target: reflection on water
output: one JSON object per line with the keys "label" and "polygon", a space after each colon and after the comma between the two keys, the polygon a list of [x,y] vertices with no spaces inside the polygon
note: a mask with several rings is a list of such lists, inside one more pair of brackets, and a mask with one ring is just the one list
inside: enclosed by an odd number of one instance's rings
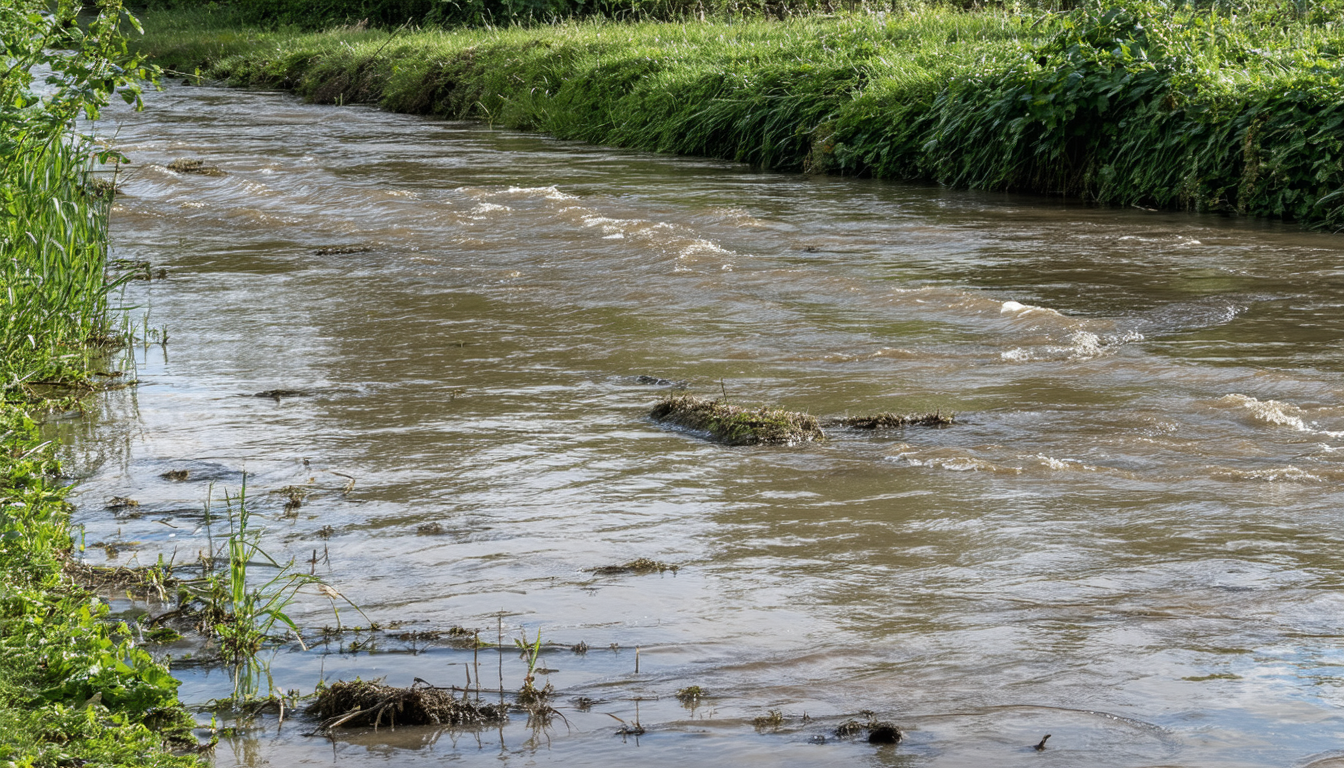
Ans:
{"label": "reflection on water", "polygon": [[[379,730],[331,742],[304,736],[312,722],[266,719],[219,747],[219,764],[411,765],[444,761],[680,765],[1281,765],[1335,756],[1340,728],[1344,551],[1341,254],[1338,238],[1253,222],[1082,207],[1041,200],[850,180],[755,173],[723,162],[653,157],[360,109],[305,106],[277,94],[174,87],[139,115],[118,115],[118,141],[136,163],[116,210],[116,255],[168,268],[168,279],[130,286],[125,301],[171,341],[135,349],[136,388],[107,396],[97,417],[69,424],[87,543],[113,543],[120,561],[197,557],[207,490],[247,486],[273,549],[307,561],[390,632],[355,652],[340,637],[308,653],[285,648],[271,662],[277,686],[310,690],[323,677],[459,684],[473,665],[496,663],[508,689],[522,683],[522,660],[436,641],[408,644],[390,634],[465,626],[510,644],[522,628],[555,644],[542,656],[567,720],[539,733],[517,718],[501,731]],[[723,448],[650,423],[646,411],[674,382],[691,392],[833,415],[951,409],[962,423],[946,430],[833,431],[829,442],[781,449]],[[864,709],[902,725],[908,739],[894,748],[834,737],[831,729]],[[200,703],[228,692],[227,674],[182,665],[183,698]],[[643,556],[679,565],[675,575],[597,575],[593,569]],[[296,613],[313,632],[332,621],[326,600],[309,594]],[[173,174],[166,164],[188,156],[226,170],[221,178]],[[274,490],[291,484],[313,490],[296,512]],[[134,516],[102,509],[112,495],[140,500]],[[693,684],[710,694],[691,708],[673,694]],[[785,716],[779,731],[751,726],[771,709]],[[642,737],[617,737],[618,720],[645,725]]]}

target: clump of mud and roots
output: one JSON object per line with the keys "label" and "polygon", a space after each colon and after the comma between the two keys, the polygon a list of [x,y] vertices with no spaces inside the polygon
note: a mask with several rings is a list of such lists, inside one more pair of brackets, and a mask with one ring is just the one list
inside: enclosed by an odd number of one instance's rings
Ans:
{"label": "clump of mud and roots", "polygon": [[804,442],[826,440],[817,417],[808,414],[768,408],[752,409],[731,405],[721,400],[712,400],[691,395],[670,395],[656,404],[650,415],[654,420],[705,433],[715,440],[728,445],[781,444],[789,445]]}
{"label": "clump of mud and roots", "polygon": [[313,704],[308,709],[308,713],[322,719],[322,728],[413,725],[482,726],[505,722],[509,718],[507,705],[472,701],[465,692],[462,698],[457,698],[451,691],[419,684],[403,688],[356,680],[338,682],[322,690]]}

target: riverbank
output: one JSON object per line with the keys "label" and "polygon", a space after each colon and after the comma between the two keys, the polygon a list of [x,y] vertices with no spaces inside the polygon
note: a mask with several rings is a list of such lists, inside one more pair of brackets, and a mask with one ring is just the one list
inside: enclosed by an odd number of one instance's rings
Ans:
{"label": "riverbank", "polygon": [[9,66],[0,84],[0,141],[6,159],[0,166],[0,319],[0,576],[0,763],[19,766],[96,765],[188,766],[198,760],[166,751],[166,739],[193,746],[192,720],[176,699],[177,682],[140,644],[127,625],[109,621],[107,604],[76,584],[66,573],[74,546],[66,491],[51,441],[42,439],[38,423],[53,412],[83,410],[84,399],[96,391],[95,372],[105,371],[111,350],[126,339],[110,326],[108,294],[118,283],[107,271],[108,225],[114,182],[92,175],[100,149],[68,128],[80,114],[92,116],[118,91],[134,102],[139,88],[129,82],[139,63],[118,53],[115,25],[122,23],[117,3],[106,3],[98,17],[86,22],[87,35],[74,35],[73,8],[60,15],[11,13],[0,20]]}
{"label": "riverbank", "polygon": [[1228,15],[1133,2],[1111,8],[1038,15],[929,9],[906,13],[800,17],[783,21],[723,19],[689,23],[578,22],[508,29],[269,31],[238,26],[226,10],[148,12],[139,48],[166,68],[242,86],[289,89],[319,103],[371,103],[390,110],[449,118],[469,118],[591,143],[736,160],[771,169],[929,181],[959,187],[1066,195],[1104,204],[1290,219],[1318,229],[1344,227],[1344,58],[1344,33],[1329,23],[1329,13],[1298,14],[1272,9]]}

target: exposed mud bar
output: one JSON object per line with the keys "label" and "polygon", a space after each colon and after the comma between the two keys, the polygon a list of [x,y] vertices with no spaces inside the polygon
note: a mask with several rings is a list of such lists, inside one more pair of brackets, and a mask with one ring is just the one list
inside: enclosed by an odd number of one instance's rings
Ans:
{"label": "exposed mud bar", "polygon": [[764,407],[752,409],[731,405],[721,400],[712,400],[691,395],[670,395],[657,403],[649,415],[656,421],[672,424],[706,434],[713,440],[728,445],[780,444],[787,445],[813,441],[824,441],[826,437],[816,417],[808,414]]}

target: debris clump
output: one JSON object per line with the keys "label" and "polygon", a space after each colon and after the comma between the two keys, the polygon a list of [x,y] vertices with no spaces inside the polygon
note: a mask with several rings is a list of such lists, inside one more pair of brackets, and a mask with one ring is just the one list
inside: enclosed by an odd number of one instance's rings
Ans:
{"label": "debris clump", "polygon": [[319,256],[356,254],[373,252],[373,248],[366,246],[332,246],[316,249],[313,254]]}
{"label": "debris clump", "polygon": [[871,430],[897,428],[912,426],[941,427],[955,424],[955,414],[938,411],[934,413],[916,414],[897,414],[886,412],[870,416],[852,417],[838,419],[833,423],[846,427],[857,429]]}
{"label": "debris clump", "polygon": [[897,744],[902,740],[903,734],[894,724],[887,722],[874,722],[869,724],[868,742],[871,744]]}
{"label": "debris clump", "polygon": [[197,159],[179,159],[173,161],[168,164],[167,169],[176,173],[183,174],[189,174],[209,176],[223,176],[227,174],[218,167],[205,165],[203,160]]}
{"label": "debris clump", "polygon": [[283,398],[301,397],[309,394],[303,390],[281,389],[273,389],[255,393],[252,397],[274,399],[277,403]]}
{"label": "debris clump", "polygon": [[691,704],[697,702],[705,696],[705,693],[700,686],[690,686],[681,689],[676,692],[676,698],[683,704]]}
{"label": "debris clump", "polygon": [[643,575],[657,572],[662,573],[669,570],[675,574],[678,570],[679,566],[647,558],[640,558],[620,565],[605,566],[593,569],[593,573],[600,575],[617,575],[628,574]]}
{"label": "debris clump", "polygon": [[782,711],[778,710],[770,710],[766,715],[760,716],[753,719],[753,726],[758,731],[775,731],[779,729],[785,720]]}
{"label": "debris clump", "polygon": [[867,711],[860,713],[868,716],[868,720],[864,722],[854,719],[848,719],[834,729],[834,735],[838,738],[851,738],[867,732],[867,743],[882,745],[899,743],[905,735],[895,724],[887,721],[880,721],[871,713]]}
{"label": "debris clump", "polygon": [[508,717],[507,706],[474,701],[466,697],[456,698],[450,691],[418,683],[408,688],[398,688],[377,683],[356,680],[338,682],[322,690],[307,712],[321,719],[323,729],[342,727],[415,725],[481,726],[505,722]]}
{"label": "debris clump", "polygon": [[712,400],[691,395],[669,395],[655,405],[650,415],[654,420],[679,426],[708,434],[710,438],[727,445],[781,444],[790,445],[804,442],[825,440],[825,435],[816,417],[809,414],[765,407],[754,409],[731,405],[721,400]]}

